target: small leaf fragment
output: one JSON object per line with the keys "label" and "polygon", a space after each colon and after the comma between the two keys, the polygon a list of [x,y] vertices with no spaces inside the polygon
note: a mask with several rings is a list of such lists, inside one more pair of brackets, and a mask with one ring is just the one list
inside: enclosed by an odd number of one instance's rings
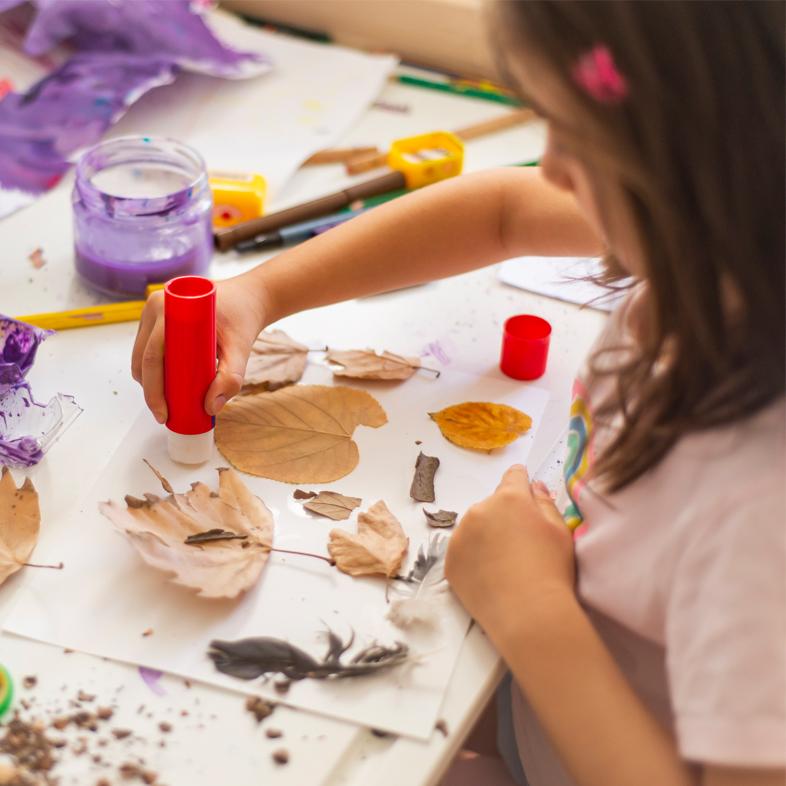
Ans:
{"label": "small leaf fragment", "polygon": [[40,513],[38,495],[30,478],[26,478],[18,489],[9,470],[4,465],[0,474],[0,585],[11,575],[26,564],[38,540],[40,524]]}
{"label": "small leaf fragment", "polygon": [[532,424],[531,417],[509,405],[486,402],[467,402],[448,407],[429,415],[438,425],[444,437],[460,447],[488,451],[506,446],[527,432]]}
{"label": "small leaf fragment", "polygon": [[294,340],[281,330],[270,330],[261,332],[252,346],[246,369],[244,381],[244,392],[264,390],[272,391],[299,381],[303,375],[307,362],[308,347]]}
{"label": "small leaf fragment", "polygon": [[374,575],[393,576],[398,572],[408,547],[408,539],[400,524],[387,507],[383,501],[378,501],[367,511],[359,513],[357,535],[340,529],[332,529],[329,535],[328,550],[338,569],[352,576]]}
{"label": "small leaf fragment", "polygon": [[241,539],[244,540],[248,538],[248,534],[240,534],[219,528],[215,528],[202,532],[190,535],[185,538],[184,543],[190,545],[197,545],[203,543],[225,540]]}
{"label": "small leaf fragment", "polygon": [[421,502],[435,502],[434,480],[435,474],[440,464],[440,460],[435,457],[427,456],[420,452],[416,460],[415,471],[410,490],[410,497],[415,500]]}
{"label": "small leaf fragment", "polygon": [[411,356],[403,356],[385,351],[380,354],[370,350],[328,350],[326,360],[340,368],[334,368],[334,376],[363,379],[384,380],[405,380],[411,377],[421,366],[420,358]]}
{"label": "small leaf fragment", "polygon": [[457,512],[441,510],[437,511],[428,511],[424,509],[423,512],[427,521],[428,526],[435,528],[449,528],[454,526],[458,516]]}
{"label": "small leaf fragment", "polygon": [[353,497],[345,496],[336,492],[328,491],[321,491],[314,498],[303,505],[304,508],[316,514],[335,520],[344,520],[348,519],[354,509],[362,503],[362,499]]}
{"label": "small leaf fragment", "polygon": [[300,489],[296,489],[293,493],[294,500],[306,500],[315,498],[317,496],[317,492],[309,491],[305,491]]}

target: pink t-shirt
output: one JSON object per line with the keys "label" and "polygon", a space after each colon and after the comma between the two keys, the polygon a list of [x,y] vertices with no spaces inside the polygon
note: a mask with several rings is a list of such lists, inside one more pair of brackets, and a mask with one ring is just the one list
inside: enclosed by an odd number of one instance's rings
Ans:
{"label": "pink t-shirt", "polygon": [[[595,491],[585,478],[595,451],[609,438],[592,421],[593,404],[605,390],[589,389],[579,377],[574,390],[566,479],[571,501],[565,519],[576,527],[578,594],[605,643],[644,704],[675,737],[680,753],[687,761],[717,765],[784,767],[786,762],[786,404],[782,398],[750,418],[728,426],[684,436],[657,466],[620,492],[608,496]],[[513,713],[519,752],[530,786],[576,786],[564,769],[520,691],[514,686]],[[612,316],[599,344],[606,347],[626,334],[620,328],[626,310],[625,305]]]}

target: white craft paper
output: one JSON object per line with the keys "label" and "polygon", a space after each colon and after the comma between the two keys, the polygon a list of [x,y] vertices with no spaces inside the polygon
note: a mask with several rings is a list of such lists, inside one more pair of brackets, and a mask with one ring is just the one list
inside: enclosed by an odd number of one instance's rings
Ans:
{"label": "white craft paper", "polygon": [[611,293],[606,289],[582,278],[600,273],[600,260],[593,258],[559,257],[519,257],[504,262],[500,265],[498,276],[503,283],[541,295],[610,312],[624,294]]}
{"label": "white craft paper", "polygon": [[319,44],[261,30],[218,11],[206,17],[221,41],[238,49],[263,53],[273,62],[270,74],[247,80],[222,80],[191,74],[180,74],[174,84],[156,89],[143,97],[111,131],[111,136],[135,133],[168,135],[194,146],[204,156],[209,169],[261,173],[268,180],[269,204],[303,161],[317,150],[333,146],[354,125],[383,88],[398,59],[389,55],[372,55],[335,45]]}
{"label": "white craft paper", "polygon": [[[191,469],[171,463],[166,456],[164,431],[147,412],[141,414],[76,514],[66,519],[45,521],[35,555],[38,562],[64,561],[63,571],[26,570],[5,628],[13,633],[86,652],[160,669],[228,688],[280,699],[269,683],[240,681],[218,673],[205,655],[210,640],[266,635],[284,638],[318,656],[326,646],[321,632],[328,626],[344,637],[353,627],[358,638],[352,652],[374,640],[387,644],[400,639],[411,647],[416,663],[373,677],[331,682],[307,680],[293,684],[285,700],[290,705],[398,734],[426,740],[432,732],[469,620],[454,598],[448,595],[438,629],[401,631],[384,619],[387,609],[382,579],[352,578],[319,560],[273,553],[260,581],[238,601],[202,600],[144,564],[130,544],[96,509],[100,500],[161,491],[158,482],[141,460],[147,457],[180,492],[196,479],[217,485],[215,468],[226,463],[218,453],[207,466]],[[526,460],[549,395],[540,387],[446,370],[438,380],[421,371],[405,383],[364,383],[386,410],[390,422],[377,430],[359,426],[355,433],[361,456],[359,467],[338,482],[302,488],[328,488],[363,498],[362,511],[382,498],[411,537],[405,570],[409,569],[418,548],[434,532],[426,527],[421,505],[409,499],[409,488],[418,451],[441,458],[436,478],[437,503],[426,507],[460,511],[492,492],[508,465]],[[507,403],[529,413],[534,423],[529,433],[506,448],[488,454],[462,449],[446,441],[426,413],[457,403],[474,400]],[[327,533],[336,526],[355,531],[357,512],[345,523],[309,515],[291,496],[295,486],[243,475],[250,488],[267,503],[276,516],[274,546],[326,554]],[[331,385],[331,373],[322,365],[310,365],[303,382]]]}

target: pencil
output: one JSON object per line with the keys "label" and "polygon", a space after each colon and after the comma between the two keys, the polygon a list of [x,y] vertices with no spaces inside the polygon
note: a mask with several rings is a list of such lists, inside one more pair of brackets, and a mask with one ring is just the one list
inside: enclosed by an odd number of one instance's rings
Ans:
{"label": "pencil", "polygon": [[[63,330],[107,324],[136,321],[140,319],[146,300],[141,300],[119,302],[57,312],[41,313],[13,317],[17,320],[47,330]],[[146,289],[146,297],[153,292],[163,288],[164,284],[149,284]]]}
{"label": "pencil", "polygon": [[402,84],[445,92],[466,97],[477,98],[513,106],[521,106],[521,101],[511,95],[486,89],[461,85],[447,81],[435,81],[405,74],[400,74],[393,78]]}

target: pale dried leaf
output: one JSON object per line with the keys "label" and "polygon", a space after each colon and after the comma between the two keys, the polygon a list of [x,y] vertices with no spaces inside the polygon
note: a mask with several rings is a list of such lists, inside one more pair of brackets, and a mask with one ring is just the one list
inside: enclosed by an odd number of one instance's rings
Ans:
{"label": "pale dried leaf", "polygon": [[290,483],[325,483],[337,480],[351,472],[359,461],[358,447],[351,437],[358,424],[377,428],[387,423],[387,416],[380,404],[367,392],[346,387],[308,386],[293,386],[270,393],[263,393],[236,398],[225,407],[217,418],[216,431],[216,444],[225,457],[238,469],[259,476]]}
{"label": "pale dried leaf", "polygon": [[318,495],[313,499],[304,503],[304,508],[319,515],[335,520],[345,520],[351,515],[352,511],[362,503],[362,499],[343,495],[339,493],[330,491],[320,491]]}
{"label": "pale dried leaf", "polygon": [[244,389],[255,390],[274,390],[299,381],[303,375],[307,362],[308,347],[295,341],[280,329],[261,332],[252,346],[246,369],[244,381]]}
{"label": "pale dried leaf", "polygon": [[38,495],[30,479],[26,478],[18,489],[8,469],[4,466],[0,475],[0,585],[27,562],[37,542],[40,525],[40,515]]}
{"label": "pale dried leaf", "polygon": [[411,377],[421,365],[420,358],[416,357],[398,355],[385,351],[381,354],[377,354],[372,350],[331,350],[327,352],[326,358],[329,362],[338,366],[333,372],[335,376],[364,379],[387,380],[405,380]]}
{"label": "pale dried leaf", "polygon": [[459,446],[478,450],[489,451],[509,444],[527,432],[531,426],[532,420],[528,415],[508,405],[485,402],[468,402],[448,407],[436,413],[429,413],[430,417],[436,422],[445,438]]}
{"label": "pale dried leaf", "polygon": [[[99,503],[99,509],[134,545],[145,562],[158,569],[173,574],[174,583],[198,590],[198,595],[209,598],[234,597],[251,587],[258,579],[269,556],[273,535],[273,517],[264,503],[247,488],[237,473],[226,467],[219,471],[219,490],[217,494],[202,482],[192,483],[191,490],[183,494],[170,494],[163,499],[153,494],[145,494],[144,501],[128,496],[125,507],[113,501]],[[247,537],[220,540],[192,545],[185,543],[187,538],[205,533],[212,530],[219,530]],[[161,478],[164,488],[170,484]]]}
{"label": "pale dried leaf", "polygon": [[340,570],[353,576],[374,575],[394,576],[398,571],[408,547],[408,539],[400,524],[387,507],[383,501],[378,501],[367,511],[359,513],[357,533],[352,534],[340,529],[331,530],[329,537],[328,551]]}

